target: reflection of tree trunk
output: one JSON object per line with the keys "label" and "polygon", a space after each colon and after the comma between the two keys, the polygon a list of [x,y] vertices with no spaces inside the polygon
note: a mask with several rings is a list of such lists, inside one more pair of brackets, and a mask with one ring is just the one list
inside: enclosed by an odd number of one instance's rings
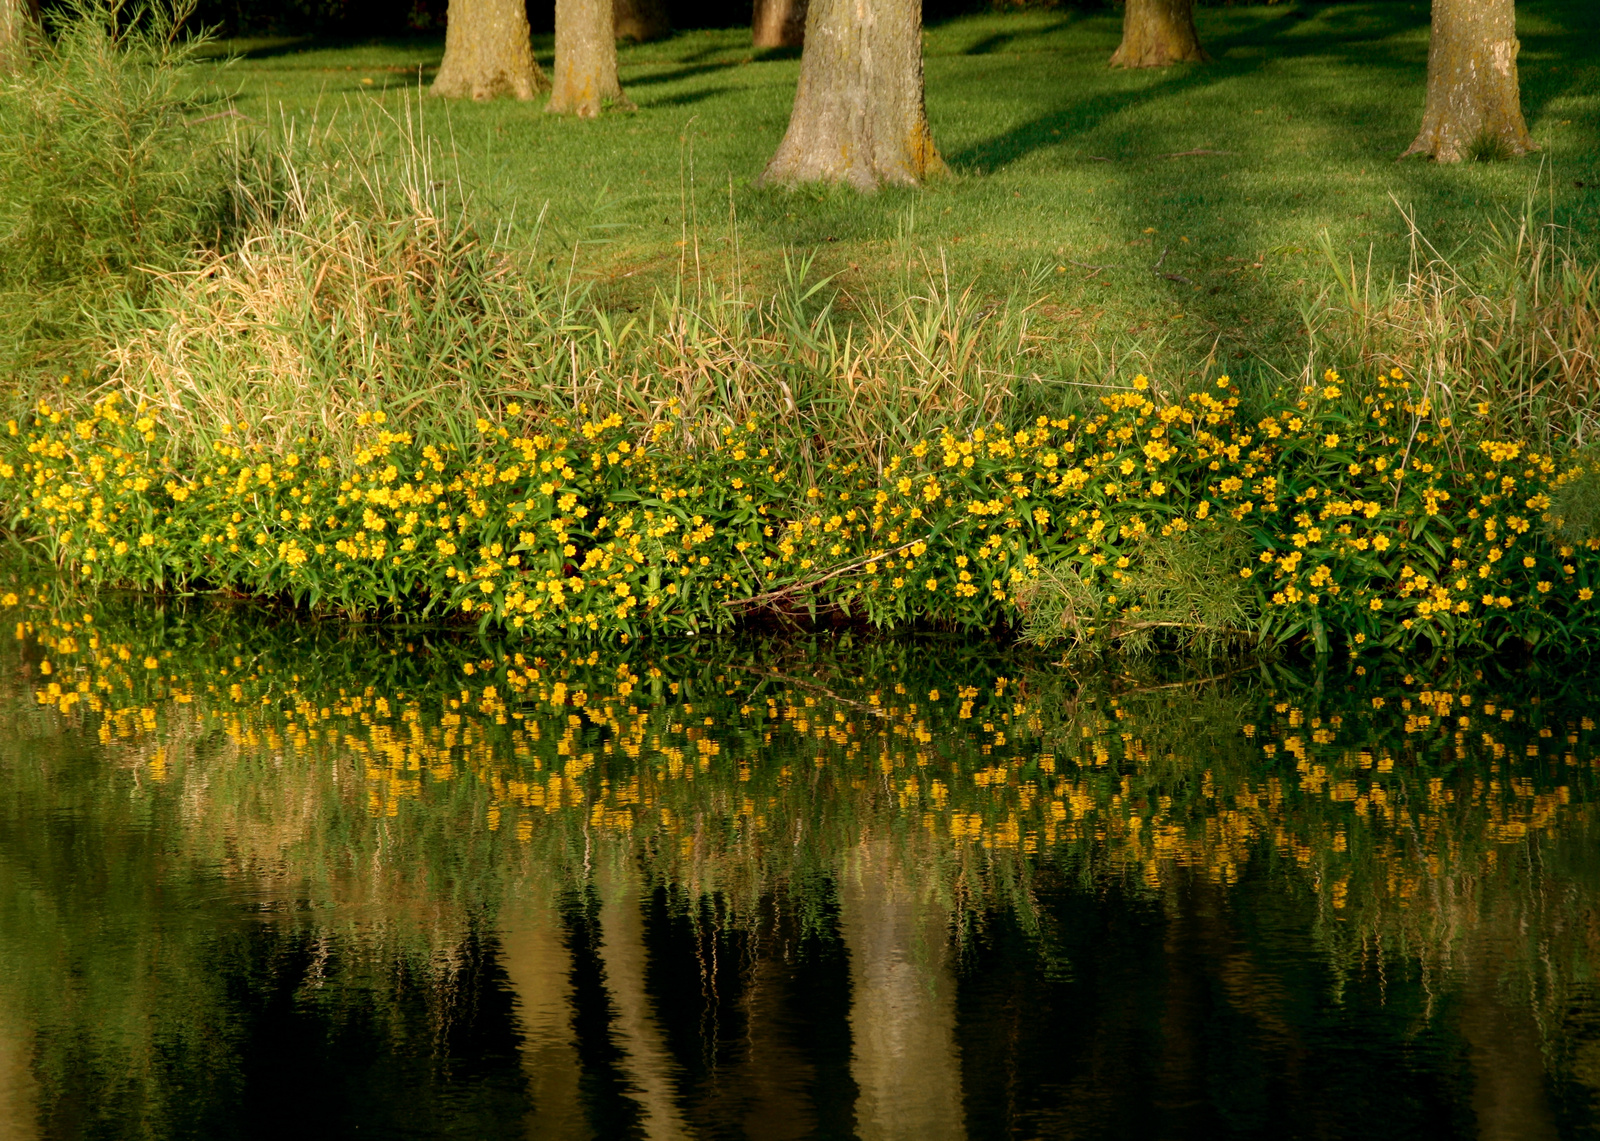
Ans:
{"label": "reflection of tree trunk", "polygon": [[766,1141],[784,1141],[817,1135],[819,1125],[806,1091],[816,1080],[815,1069],[785,1033],[785,1027],[797,1019],[798,1012],[788,1010],[788,967],[776,948],[769,948],[753,963],[745,994],[745,1011],[750,1050],[741,1074],[749,1107],[743,1123],[745,1136]]}
{"label": "reflection of tree trunk", "polygon": [[1165,979],[1161,1025],[1159,1107],[1167,1135],[1183,1135],[1182,1123],[1192,1119],[1193,1111],[1203,1102],[1200,1063],[1204,996],[1197,982],[1185,886],[1175,879],[1166,888],[1163,951]]}
{"label": "reflection of tree trunk", "polygon": [[758,48],[789,48],[802,47],[804,43],[808,0],[754,0],[752,27],[753,45]]}
{"label": "reflection of tree trunk", "polygon": [[674,1082],[676,1068],[664,1042],[661,1029],[650,1006],[645,984],[647,961],[639,885],[633,868],[626,864],[619,868],[601,866],[595,876],[600,898],[601,953],[607,988],[614,1009],[612,1036],[614,1044],[625,1055],[619,1066],[633,1088],[633,1096],[641,1107],[643,1132],[650,1141],[689,1137],[689,1132],[678,1110]]}
{"label": "reflection of tree trunk", "polygon": [[1461,1029],[1468,1046],[1475,1081],[1473,1099],[1480,1141],[1553,1141],[1558,1136],[1545,1088],[1545,1071],[1539,1030],[1528,1008],[1507,1002],[1498,992],[1495,963],[1503,957],[1503,946],[1481,930],[1469,937],[1462,998]]}
{"label": "reflection of tree trunk", "polygon": [[1193,0],[1127,0],[1124,13],[1123,35],[1120,45],[1109,61],[1111,65],[1131,68],[1164,67],[1176,62],[1203,62],[1209,59],[1199,42],[1193,18]]}
{"label": "reflection of tree trunk", "polygon": [[528,1136],[553,1139],[588,1135],[579,1097],[580,1070],[572,1033],[571,956],[562,941],[558,917],[549,905],[532,904],[506,916],[501,942],[502,962],[518,1001],[519,1017],[524,1037],[523,1061],[535,1110],[528,1122]]}
{"label": "reflection of tree trunk", "polygon": [[20,1031],[16,1024],[8,1019],[0,1022],[0,1141],[31,1141],[38,1136],[37,1121],[37,1095],[32,1074],[29,1035]]}
{"label": "reflection of tree trunk", "polygon": [[939,908],[918,899],[895,866],[887,841],[868,840],[858,847],[843,874],[840,892],[840,929],[850,957],[851,996],[852,1074],[858,1086],[857,1132],[863,1141],[903,1138],[927,1141],[964,1137],[960,1066],[955,1038],[955,987],[946,917]]}

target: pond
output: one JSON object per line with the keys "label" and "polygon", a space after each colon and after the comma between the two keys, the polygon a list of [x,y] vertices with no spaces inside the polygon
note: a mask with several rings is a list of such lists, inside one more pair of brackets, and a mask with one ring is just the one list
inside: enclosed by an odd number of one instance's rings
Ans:
{"label": "pond", "polygon": [[1320,664],[1109,665],[1087,675],[1011,646],[937,637],[892,641],[853,634],[599,647],[486,641],[462,632],[298,622],[198,601],[94,598],[20,579],[0,592],[0,1138],[402,1137],[407,1138],[1577,1138],[1600,1132],[1600,775],[1591,680],[1582,667],[1337,660]]}

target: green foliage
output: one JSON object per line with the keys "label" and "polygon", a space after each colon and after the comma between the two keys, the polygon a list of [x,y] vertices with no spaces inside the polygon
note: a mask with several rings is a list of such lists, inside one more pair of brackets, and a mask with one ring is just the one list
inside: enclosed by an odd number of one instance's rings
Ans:
{"label": "green foliage", "polygon": [[121,295],[142,297],[152,272],[175,269],[198,244],[219,242],[229,216],[230,186],[225,105],[196,91],[192,69],[203,39],[188,37],[182,27],[189,5],[121,0],[69,0],[51,13],[51,28],[31,66],[0,82],[0,282],[5,312],[5,347],[15,358],[81,332],[83,310]]}
{"label": "green foliage", "polygon": [[1592,447],[1579,452],[1571,458],[1568,480],[1553,491],[1548,528],[1552,537],[1569,544],[1587,543],[1600,538],[1600,457]]}
{"label": "green foliage", "polygon": [[1466,151],[1466,157],[1472,162],[1509,162],[1515,157],[1506,139],[1498,132],[1485,130],[1471,140]]}
{"label": "green foliage", "polygon": [[1199,649],[1235,640],[1329,648],[1491,649],[1510,643],[1579,650],[1600,634],[1591,600],[1600,580],[1600,537],[1578,543],[1547,535],[1553,496],[1585,470],[1493,435],[1487,415],[1458,424],[1397,371],[1352,389],[1331,371],[1319,385],[1275,393],[1252,423],[1226,376],[1210,391],[1162,398],[1143,377],[1101,399],[1099,412],[942,434],[888,454],[884,466],[839,457],[811,467],[786,433],[752,418],[737,427],[666,419],[644,424],[613,410],[579,422],[514,400],[476,423],[469,447],[425,443],[388,425],[383,411],[360,415],[353,456],[304,437],[283,448],[243,423],[223,424],[206,454],[155,409],[129,406],[114,392],[75,412],[41,404],[27,424],[11,423],[14,445],[0,472],[18,527],[85,581],[146,586],[207,586],[361,613],[450,614],[529,633],[625,638],[722,629],[748,618],[852,620],[887,629],[923,624],[980,632],[1015,627],[1036,602],[1032,636],[1148,650],[1166,632]]}
{"label": "green foliage", "polygon": [[[1132,570],[1112,587],[1083,572],[1071,557],[1040,568],[1037,578],[1018,591],[1018,604],[1024,616],[1021,632],[1024,641],[1046,646],[1065,641],[1074,648],[1116,649],[1131,654],[1147,653],[1159,647],[1206,655],[1254,643],[1258,615],[1256,601],[1239,571],[1247,568],[1254,551],[1242,529],[1224,518],[1213,518],[1186,531],[1146,536],[1126,558]],[[1106,623],[1103,616],[1115,608],[1114,591],[1140,600],[1138,612]]]}
{"label": "green foliage", "polygon": [[1515,209],[1508,209],[1486,226],[1482,242],[1443,251],[1424,235],[1410,210],[1403,213],[1411,244],[1408,272],[1386,282],[1376,278],[1371,265],[1359,270],[1354,258],[1337,253],[1324,233],[1321,251],[1337,282],[1329,315],[1312,318],[1313,335],[1335,356],[1406,368],[1455,410],[1487,411],[1502,436],[1526,438],[1549,451],[1569,443],[1588,444],[1600,431],[1600,268],[1573,227],[1558,224],[1536,185]]}

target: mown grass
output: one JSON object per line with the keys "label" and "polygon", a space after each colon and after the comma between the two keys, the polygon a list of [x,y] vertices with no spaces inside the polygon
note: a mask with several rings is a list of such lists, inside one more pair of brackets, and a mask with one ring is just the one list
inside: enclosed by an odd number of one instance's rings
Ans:
{"label": "mown grass", "polygon": [[[732,215],[742,270],[754,281],[777,281],[786,249],[819,250],[818,265],[849,292],[881,283],[919,251],[940,250],[953,276],[999,297],[1035,267],[1052,275],[1041,317],[1103,349],[1102,365],[1197,373],[1216,358],[1291,366],[1303,351],[1306,319],[1330,279],[1318,238],[1384,276],[1404,270],[1409,249],[1402,204],[1443,253],[1474,244],[1504,209],[1516,210],[1545,164],[1541,195],[1548,213],[1587,240],[1600,220],[1600,47],[1586,35],[1593,15],[1581,0],[1536,0],[1518,5],[1524,107],[1542,157],[1515,163],[1395,163],[1420,121],[1427,48],[1426,6],[1380,2],[1201,9],[1200,32],[1215,62],[1148,73],[1119,73],[1104,66],[1119,34],[1116,13],[1060,11],[960,18],[928,29],[926,70],[930,123],[957,176],[920,191],[888,191],[867,199],[839,190],[774,191],[751,185],[784,132],[798,70],[796,58],[756,56],[741,29],[684,33],[664,42],[622,48],[622,77],[639,112],[580,124],[545,115],[538,104],[453,105],[430,110],[430,130],[449,145],[484,217],[531,219],[547,208],[545,241],[565,259],[581,239],[574,267],[614,304],[631,305],[682,270],[686,238],[703,266],[733,261]],[[217,90],[238,91],[234,106],[258,120],[346,117],[373,102],[394,112],[438,62],[441,44],[425,40],[346,46],[264,40],[223,45],[243,56],[216,75]],[[548,38],[535,44],[548,65]]]}

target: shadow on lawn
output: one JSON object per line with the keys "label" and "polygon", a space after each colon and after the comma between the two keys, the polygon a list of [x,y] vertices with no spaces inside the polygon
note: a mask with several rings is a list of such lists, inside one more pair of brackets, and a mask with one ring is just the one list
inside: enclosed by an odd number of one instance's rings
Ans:
{"label": "shadow on lawn", "polygon": [[[1081,98],[946,156],[954,167],[980,174],[993,174],[1042,149],[1063,147],[1076,139],[1085,152],[1110,155],[1108,145],[1093,138],[1101,124],[1112,116],[1161,100],[1178,106],[1196,93],[1284,62],[1313,57],[1326,58],[1331,69],[1376,68],[1414,81],[1419,122],[1426,79],[1426,36],[1418,42],[1411,34],[1428,29],[1426,10],[1386,4],[1289,10],[1274,18],[1232,31],[1201,37],[1214,58],[1213,63],[1177,65],[1167,69],[1149,86],[1139,90],[1106,91]],[[1523,109],[1528,120],[1534,123],[1549,100],[1588,90],[1589,69],[1555,69],[1529,68],[1522,82]],[[1540,17],[1556,25],[1555,31],[1523,33],[1523,51],[1528,54],[1550,51],[1571,55],[1575,32],[1551,13],[1541,10]],[[1320,115],[1322,124],[1332,131],[1356,132],[1360,127],[1312,98],[1297,102],[1297,114]],[[1327,27],[1327,35],[1304,35],[1309,20],[1318,20]],[[978,42],[982,45],[1011,38],[999,33]],[[1151,145],[1150,152],[1170,149]],[[1393,156],[1374,152],[1373,159]],[[1303,34],[1284,37],[1292,29]]]}

